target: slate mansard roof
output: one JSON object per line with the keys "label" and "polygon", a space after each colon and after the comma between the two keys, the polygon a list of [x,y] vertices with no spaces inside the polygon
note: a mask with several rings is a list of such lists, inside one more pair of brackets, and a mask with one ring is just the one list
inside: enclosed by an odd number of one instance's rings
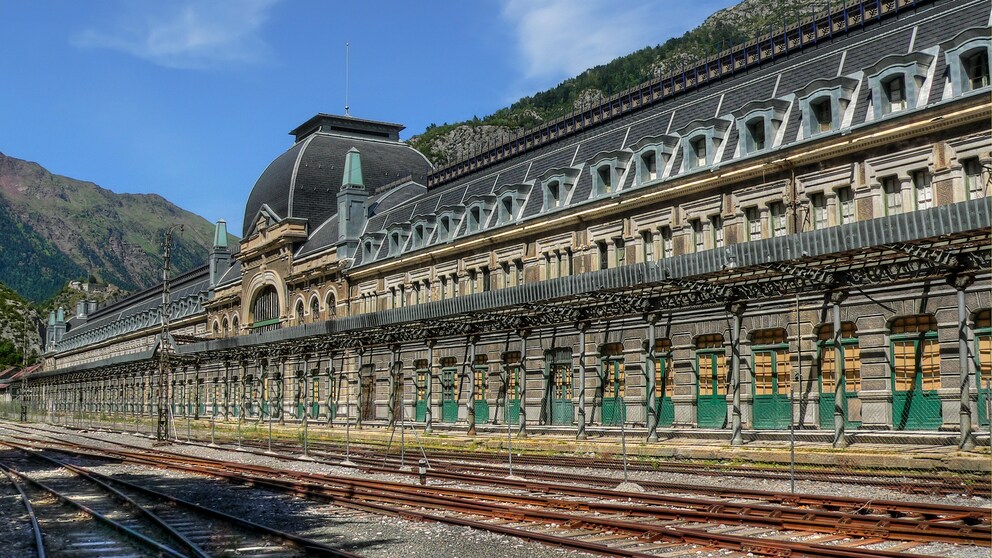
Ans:
{"label": "slate mansard roof", "polygon": [[337,212],[336,196],[342,180],[345,155],[353,146],[362,153],[365,187],[371,192],[407,177],[422,183],[433,168],[424,156],[398,139],[398,133],[402,126],[348,117],[318,115],[296,129],[297,141],[291,148],[276,158],[261,174],[249,195],[244,214],[243,237],[249,236],[258,214],[264,206],[279,218],[307,218],[311,232]]}
{"label": "slate mansard roof", "polygon": [[[754,101],[782,106],[782,140],[755,155],[762,155],[869,123],[870,69],[888,55],[926,52],[933,56],[925,90],[927,97],[900,114],[910,113],[943,101],[946,64],[939,46],[969,28],[989,28],[990,1],[986,0],[960,0],[951,2],[918,2],[916,7],[889,18],[872,21],[810,44],[790,55],[728,77],[711,80],[691,91],[597,123],[582,131],[544,145],[524,148],[524,152],[482,169],[445,179],[446,168],[435,173],[425,194],[370,217],[362,242],[383,238],[394,226],[411,223],[426,215],[441,215],[445,208],[459,207],[466,210],[484,197],[501,197],[508,187],[518,185],[523,205],[509,223],[498,223],[492,215],[476,234],[490,234],[494,229],[518,226],[521,220],[536,218],[554,211],[571,211],[576,205],[601,199],[593,194],[593,174],[589,168],[600,153],[615,152],[635,153],[633,147],[645,138],[675,138],[671,154],[671,172],[649,184],[663,184],[666,180],[711,171],[718,163],[690,169],[683,167],[683,140],[716,121],[723,121],[726,129],[717,154],[720,165],[750,157],[739,149],[740,132],[735,118],[751,110]],[[830,85],[840,80],[855,85],[847,112],[849,120],[836,130],[809,138],[802,133],[802,92],[817,90],[821,81]],[[542,174],[569,170],[577,174],[567,206],[550,211],[543,208]],[[631,158],[613,192],[635,188],[635,161]],[[375,249],[370,260],[359,249],[353,267],[391,259],[388,249]],[[456,220],[455,237],[466,235],[466,219]],[[425,246],[439,243],[434,234]],[[495,214],[496,205],[487,206]],[[369,160],[363,152],[363,164]]]}

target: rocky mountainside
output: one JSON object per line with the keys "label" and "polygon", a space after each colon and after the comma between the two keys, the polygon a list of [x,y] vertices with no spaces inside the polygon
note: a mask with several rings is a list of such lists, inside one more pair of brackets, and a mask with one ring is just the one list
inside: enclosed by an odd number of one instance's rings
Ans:
{"label": "rocky mountainside", "polygon": [[656,46],[647,47],[603,65],[592,68],[548,90],[523,99],[484,118],[451,124],[432,125],[423,133],[409,139],[411,145],[421,151],[439,168],[466,158],[474,152],[501,142],[514,135],[575,110],[594,106],[613,95],[634,86],[670,73],[738,44],[798,22],[801,17],[804,21],[830,8],[837,9],[842,3],[828,0],[745,0],[734,6],[716,12],[695,29]]}
{"label": "rocky mountainside", "polygon": [[[12,365],[21,365],[23,361],[30,364],[36,361],[41,351],[40,347],[42,318],[37,310],[33,308],[23,299],[4,285],[0,283],[0,368]],[[26,349],[27,359],[21,360]]]}
{"label": "rocky mountainside", "polygon": [[160,280],[162,241],[165,230],[173,224],[182,224],[185,230],[174,237],[173,268],[178,272],[191,269],[206,262],[213,237],[213,225],[203,218],[177,207],[160,196],[152,194],[117,194],[91,183],[52,174],[38,164],[0,154],[0,281],[27,300],[38,302],[48,299],[57,293],[71,280],[86,280],[90,276],[125,290],[134,290],[152,285]]}

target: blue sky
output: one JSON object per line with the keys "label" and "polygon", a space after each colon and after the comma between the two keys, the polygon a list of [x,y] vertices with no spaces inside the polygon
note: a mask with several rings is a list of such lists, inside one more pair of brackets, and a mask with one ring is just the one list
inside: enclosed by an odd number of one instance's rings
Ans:
{"label": "blue sky", "polygon": [[93,182],[117,192],[156,193],[210,220],[227,219],[230,231],[240,231],[244,203],[255,180],[268,163],[292,144],[288,132],[317,112],[342,113],[344,105],[345,43],[351,43],[350,103],[353,116],[406,124],[403,139],[422,131],[427,125],[485,116],[523,96],[538,92],[599,63],[684,33],[733,0],[653,0],[617,12],[611,0],[235,0],[146,0],[32,1],[0,0],[0,153],[40,163],[53,172]]}

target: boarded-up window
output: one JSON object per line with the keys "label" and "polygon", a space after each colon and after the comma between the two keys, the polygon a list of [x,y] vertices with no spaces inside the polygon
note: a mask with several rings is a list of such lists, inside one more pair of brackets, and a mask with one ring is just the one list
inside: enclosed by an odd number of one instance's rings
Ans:
{"label": "boarded-up window", "polygon": [[910,391],[918,388],[927,391],[937,390],[940,386],[940,367],[939,344],[936,337],[937,327],[935,317],[928,315],[918,315],[899,318],[894,321],[891,328],[892,340],[892,362],[894,373],[894,388],[898,391]]}
{"label": "boarded-up window", "polygon": [[770,395],[783,394],[788,392],[791,380],[791,365],[785,329],[775,328],[755,331],[751,337],[753,351],[754,395]]}
{"label": "boarded-up window", "polygon": [[723,338],[722,334],[708,334],[697,337],[696,341],[699,378],[698,394],[701,396],[726,394],[727,365]]}
{"label": "boarded-up window", "polygon": [[[841,327],[841,340],[844,352],[844,362],[845,392],[860,392],[860,349],[858,345],[856,328],[853,322],[842,322]],[[827,324],[821,327],[818,335],[820,348],[819,355],[820,360],[821,390],[825,392],[836,392],[837,365],[836,354],[833,340],[834,332],[832,324]]]}

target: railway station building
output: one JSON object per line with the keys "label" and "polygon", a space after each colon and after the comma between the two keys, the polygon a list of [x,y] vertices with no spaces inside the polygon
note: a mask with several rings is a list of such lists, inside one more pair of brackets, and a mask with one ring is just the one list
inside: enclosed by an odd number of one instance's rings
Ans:
{"label": "railway station building", "polygon": [[85,303],[49,318],[44,369],[30,376],[28,397],[36,410],[50,414],[115,412],[127,416],[153,416],[164,388],[175,415],[222,420],[269,420],[387,427],[398,422],[473,434],[513,425],[518,432],[566,432],[580,437],[626,426],[653,440],[703,434],[737,443],[794,426],[844,446],[856,432],[907,431],[944,432],[968,449],[987,428],[992,351],[990,283],[990,1],[873,0],[834,5],[833,12],[781,29],[528,131],[441,169],[398,138],[402,125],[320,113],[292,130],[291,146],[266,167],[248,195],[240,244],[229,245],[226,225],[220,221],[208,264],[168,280],[168,328],[163,330],[163,284],[103,308]]}

